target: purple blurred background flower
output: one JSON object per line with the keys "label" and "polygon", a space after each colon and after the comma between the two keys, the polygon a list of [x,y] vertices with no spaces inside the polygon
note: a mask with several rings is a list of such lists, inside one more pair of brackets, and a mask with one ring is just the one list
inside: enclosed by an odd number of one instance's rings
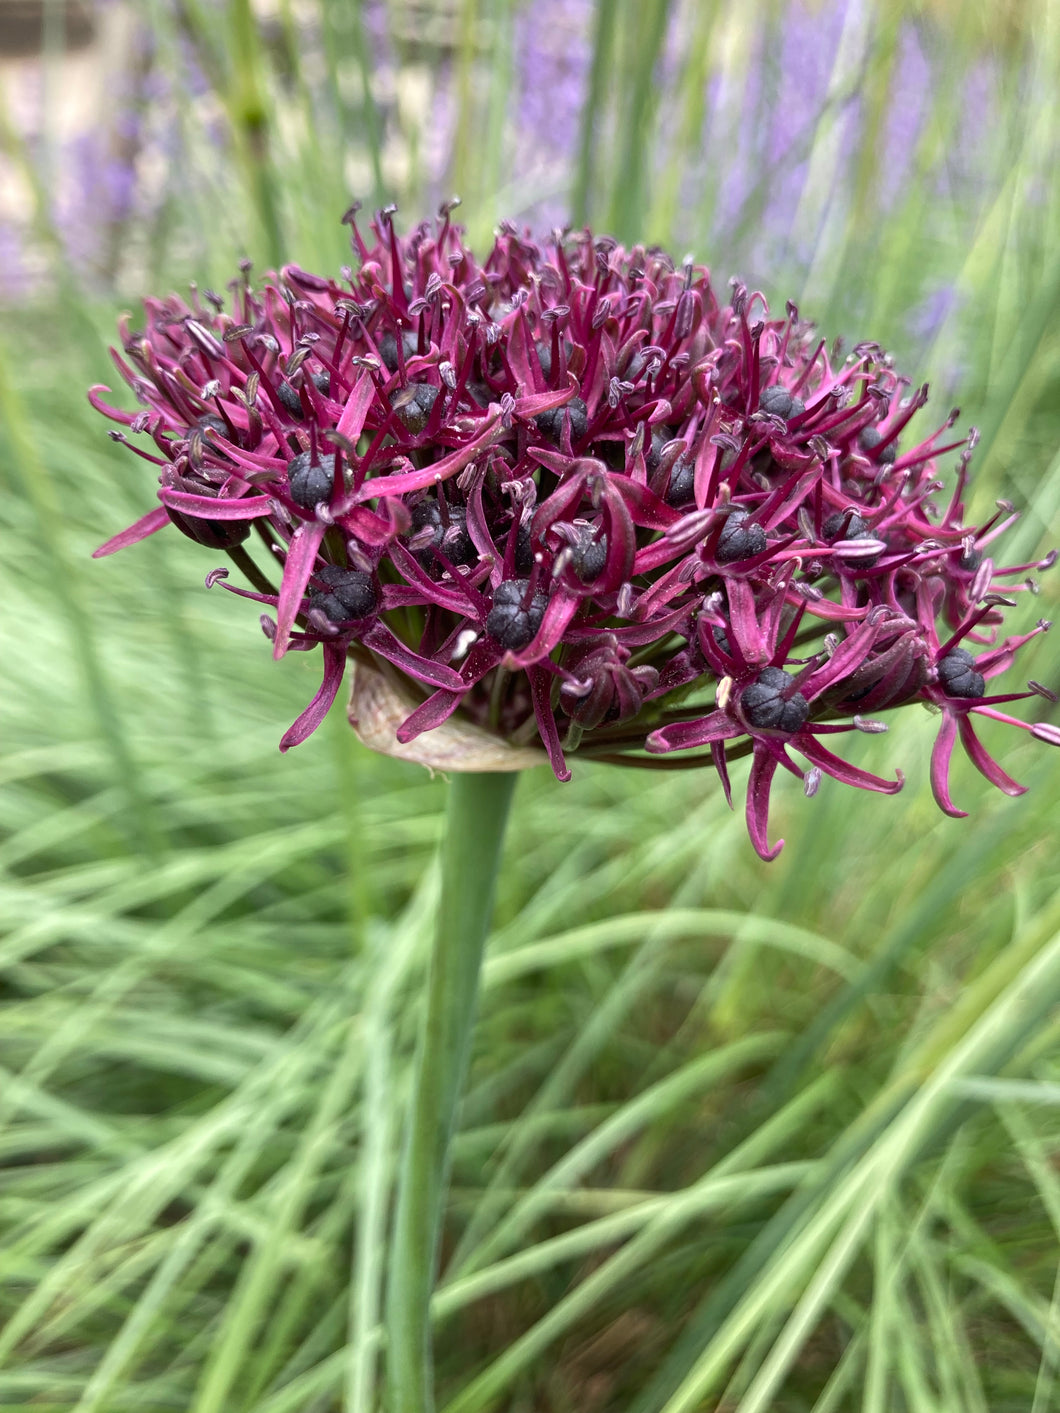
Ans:
{"label": "purple blurred background flower", "polygon": [[[847,0],[782,6],[766,24],[752,28],[739,10],[718,12],[703,39],[697,12],[674,7],[659,50],[643,142],[655,177],[677,159],[683,172],[676,208],[667,207],[675,241],[721,254],[760,281],[769,272],[809,267],[823,232],[842,228],[865,124],[864,82],[880,19]],[[225,150],[232,146],[229,69],[210,48],[217,42],[177,7],[165,10],[165,62],[155,63],[156,34],[130,6],[97,6],[94,63],[108,68],[94,114],[86,111],[71,130],[55,131],[47,155],[38,141],[46,125],[31,104],[15,104],[17,122],[46,174],[56,226],[81,274],[112,285],[142,256],[142,234],[185,187],[204,181],[198,140]],[[353,47],[345,59],[339,89],[306,80],[327,67],[328,43],[353,44],[346,18],[328,41],[325,20],[312,6],[298,14],[296,39],[307,73],[296,81],[284,49],[291,36],[270,17],[261,17],[261,40],[278,120],[271,138],[278,163],[292,160],[308,135],[297,131],[300,120],[347,146],[347,178],[361,192],[376,179],[364,142],[365,122],[349,120],[358,104],[370,102],[380,139],[382,180],[387,194],[432,204],[446,195],[471,159],[459,154],[463,113],[459,23],[453,14],[405,9],[373,0],[358,11],[370,92],[352,97]],[[629,100],[628,62],[618,41],[592,114],[586,113],[598,7],[593,0],[545,0],[516,7],[509,23],[482,31],[472,57],[472,90],[486,92],[502,30],[512,48],[512,92],[503,112],[503,167],[489,179],[502,184],[503,206],[542,230],[569,221],[580,138],[586,120],[597,133],[594,153],[613,154]],[[872,187],[873,210],[884,212],[899,199],[913,163],[932,95],[944,78],[943,55],[931,53],[923,26],[906,22],[898,30]],[[998,62],[991,56],[974,65],[963,101],[963,143],[949,154],[939,178],[973,194],[981,184],[977,150],[995,112]],[[700,133],[685,132],[685,106],[698,84],[706,90]],[[0,212],[32,244],[27,209]],[[40,71],[26,59],[16,86],[36,83]],[[828,178],[825,190],[813,165],[814,148]],[[344,117],[331,110],[334,101],[353,106]]]}

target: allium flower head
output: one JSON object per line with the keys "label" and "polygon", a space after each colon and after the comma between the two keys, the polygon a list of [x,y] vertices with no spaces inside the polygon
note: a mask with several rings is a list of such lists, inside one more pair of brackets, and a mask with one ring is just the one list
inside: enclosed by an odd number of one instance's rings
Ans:
{"label": "allium flower head", "polygon": [[[887,794],[902,786],[845,763],[824,741],[843,732],[885,730],[871,714],[919,700],[942,716],[931,776],[940,807],[956,815],[946,778],[957,735],[976,766],[1005,793],[1022,792],[981,747],[972,716],[1008,721],[1058,745],[1057,728],[1026,725],[997,708],[1046,688],[990,696],[986,686],[1047,623],[1001,639],[1002,611],[1040,563],[998,567],[991,547],[1012,519],[1009,506],[982,528],[965,524],[963,500],[974,434],[948,441],[955,417],[917,441],[910,425],[928,390],[911,391],[877,344],[830,350],[793,306],[772,319],[763,295],[736,282],[722,303],[705,268],[643,247],[558,231],[542,248],[507,223],[479,265],[444,207],[438,223],[399,237],[389,210],[376,214],[367,239],[349,212],[354,262],[334,281],[289,266],[255,286],[245,266],[229,297],[147,300],[142,332],[124,325],[115,363],[144,409],[127,414],[89,393],[94,406],[152,444],[150,453],[112,432],[159,469],[159,507],[97,551],[105,555],[171,524],[206,547],[227,553],[251,587],[236,587],[219,567],[207,579],[268,608],[261,621],[275,653],[322,650],[322,688],[280,742],[285,751],[319,726],[340,688],[347,663],[401,704],[390,739],[395,751],[476,727],[499,747],[494,769],[524,764],[543,748],[559,780],[569,779],[569,755],[645,765],[713,765],[729,794],[728,759],[752,754],[746,814],[755,849],[766,859],[769,787],[778,766],[802,778],[811,795],[824,775]],[[944,502],[935,458],[960,449],[955,486]]]}

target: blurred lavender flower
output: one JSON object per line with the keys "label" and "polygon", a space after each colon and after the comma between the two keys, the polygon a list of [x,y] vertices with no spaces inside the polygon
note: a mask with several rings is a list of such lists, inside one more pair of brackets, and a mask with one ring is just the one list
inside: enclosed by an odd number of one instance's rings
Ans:
{"label": "blurred lavender flower", "polygon": [[0,301],[12,300],[23,295],[33,281],[25,259],[25,245],[23,233],[13,221],[0,219]]}
{"label": "blurred lavender flower", "polygon": [[882,143],[883,160],[878,164],[878,198],[881,209],[886,210],[900,199],[921,132],[930,107],[933,78],[931,66],[925,54],[917,29],[908,25],[903,27],[898,37],[898,51],[893,73]]}
{"label": "blurred lavender flower", "polygon": [[933,287],[918,307],[912,311],[908,323],[909,331],[919,344],[928,345],[936,336],[947,318],[959,304],[959,293],[953,285]]}
{"label": "blurred lavender flower", "polygon": [[[823,237],[842,229],[866,112],[862,81],[879,32],[879,15],[858,30],[867,9],[849,0],[822,0],[770,9],[766,24],[738,7],[721,7],[705,27],[696,7],[672,7],[651,88],[677,100],[650,104],[644,135],[647,172],[681,162],[681,181],[656,214],[683,242],[739,252],[740,266],[762,280],[771,271],[809,268]],[[211,64],[196,28],[166,3],[173,33],[164,64],[154,62],[150,27],[139,25],[95,123],[58,146],[49,183],[61,235],[80,272],[110,283],[135,262],[138,245],[128,234],[149,229],[181,185],[201,182],[203,155],[229,146],[228,119],[218,87],[227,68]],[[478,194],[491,200],[499,194],[483,187],[518,171],[518,187],[503,188],[504,205],[542,229],[568,221],[579,137],[585,120],[597,9],[592,0],[541,0],[517,5],[504,23],[478,34],[471,61],[476,73],[497,60],[492,37],[504,32],[512,46],[513,83],[505,112],[502,171],[482,178]],[[454,10],[366,1],[358,10],[381,149],[380,176],[365,145],[349,144],[345,177],[356,189],[374,184],[432,202],[452,188],[455,148],[468,163],[468,135],[458,130],[464,101],[458,89],[461,32]],[[900,24],[871,199],[872,210],[883,213],[902,193],[946,59],[941,30],[922,20]],[[300,123],[348,134],[350,113],[336,115],[331,85],[308,83],[296,94],[284,33],[273,19],[262,20],[268,82],[284,120],[274,137],[279,162],[291,156],[305,136]],[[990,53],[965,69],[961,139],[938,174],[962,197],[982,187],[979,149],[996,125],[1000,56]],[[593,121],[606,151],[628,112],[628,66],[619,39]],[[311,5],[299,8],[295,22],[306,78],[328,64],[322,14]],[[194,157],[184,149],[177,109],[191,102],[196,131],[207,136]],[[360,76],[346,56],[341,103],[362,103]],[[701,131],[685,125],[703,96]],[[349,39],[349,22],[338,16],[338,39]]]}
{"label": "blurred lavender flower", "polygon": [[529,187],[541,186],[558,194],[532,204],[524,215],[542,229],[564,224],[569,217],[564,190],[573,167],[588,90],[594,13],[594,0],[540,0],[519,10],[515,23],[518,94],[513,125],[512,170],[517,171]]}

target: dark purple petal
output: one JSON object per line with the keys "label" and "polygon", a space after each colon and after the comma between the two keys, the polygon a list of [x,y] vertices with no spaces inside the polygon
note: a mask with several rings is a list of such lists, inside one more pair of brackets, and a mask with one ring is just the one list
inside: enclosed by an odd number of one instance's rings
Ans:
{"label": "dark purple petal", "polygon": [[526,648],[514,653],[508,652],[503,660],[506,666],[514,670],[518,670],[549,656],[563,638],[567,628],[578,609],[580,600],[560,586],[551,596],[545,609],[538,631]]}
{"label": "dark purple petal", "polygon": [[625,475],[613,474],[609,477],[609,483],[622,498],[636,525],[652,529],[666,529],[679,524],[684,517],[681,510],[670,505],[652,492],[648,487],[640,484]]}
{"label": "dark purple petal", "polygon": [[751,583],[745,579],[735,578],[729,583],[728,590],[730,621],[732,632],[730,642],[739,649],[743,661],[749,664],[767,663],[773,654],[773,646],[759,621],[759,613]]}
{"label": "dark purple petal", "polygon": [[375,384],[367,370],[362,370],[351,391],[334,430],[352,443],[356,443],[364,427],[368,412],[376,396]]}
{"label": "dark purple petal", "polygon": [[152,535],[171,523],[165,508],[156,508],[145,515],[131,526],[114,536],[96,549],[91,556],[95,559],[105,557]]}
{"label": "dark purple petal", "polygon": [[465,693],[443,689],[435,692],[403,721],[395,733],[399,743],[407,744],[424,732],[437,728],[450,718],[460,705]]}
{"label": "dark purple petal", "polygon": [[273,650],[274,659],[280,659],[286,651],[289,636],[301,606],[327,526],[320,522],[312,521],[299,525],[295,530],[288,547],[277,606],[277,633]]}
{"label": "dark purple petal", "polygon": [[367,631],[360,635],[360,642],[416,680],[426,685],[464,692],[465,685],[460,676],[451,668],[420,656],[407,647],[381,622],[376,621]]}
{"label": "dark purple petal", "polygon": [[956,714],[952,711],[944,709],[940,728],[933,748],[931,760],[931,781],[932,791],[937,804],[946,814],[956,818],[967,818],[967,812],[958,809],[953,803],[949,793],[948,776],[953,747],[956,739],[958,730]]}
{"label": "dark purple petal", "polygon": [[710,747],[713,764],[719,778],[729,809],[733,808],[731,783],[728,771],[727,760],[724,746],[719,742],[712,742]]}
{"label": "dark purple petal", "polygon": [[87,396],[91,405],[109,419],[130,427],[137,419],[138,414],[125,412],[111,406],[103,401],[99,394],[111,391],[106,385],[98,384],[92,386],[88,391]]}
{"label": "dark purple petal", "polygon": [[[388,545],[400,531],[399,527],[392,518],[388,518],[369,510],[364,506],[357,506],[342,516],[342,525],[363,544],[378,549]],[[380,502],[390,504],[388,498],[383,497]]]}
{"label": "dark purple petal", "polygon": [[658,753],[673,750],[684,750],[710,743],[733,739],[743,734],[742,728],[724,712],[717,711],[695,721],[673,723],[655,730],[647,737],[646,748],[649,752]]}
{"label": "dark purple petal", "polygon": [[164,487],[158,494],[164,505],[186,515],[213,520],[225,520],[238,521],[264,517],[272,513],[273,509],[270,499],[261,495],[235,499],[198,495]]}
{"label": "dark purple petal", "polygon": [[[532,536],[541,542],[552,525],[576,514],[587,492],[588,471],[583,470],[564,481],[536,510],[532,525]],[[542,458],[535,448],[535,460]]]}
{"label": "dark purple petal", "polygon": [[779,762],[768,744],[756,742],[748,784],[746,807],[746,818],[749,836],[756,851],[765,862],[772,862],[784,847],[784,839],[779,840],[771,850],[768,843],[768,819],[769,797],[772,780]]}
{"label": "dark purple petal", "polygon": [[593,592],[599,596],[615,592],[631,576],[636,548],[636,538],[633,522],[624,500],[612,483],[607,481],[604,486],[602,497],[605,529],[607,538],[607,553],[603,570],[592,583]]}
{"label": "dark purple petal", "polygon": [[324,667],[324,677],[320,688],[305,711],[299,716],[281,739],[279,749],[284,752],[301,743],[323,722],[339,690],[345,672],[346,651],[344,646],[326,643],[323,645]]}
{"label": "dark purple petal", "polygon": [[865,660],[879,632],[879,625],[866,620],[838,645],[830,657],[822,664],[816,667],[803,679],[799,680],[799,688],[807,698],[811,700],[853,673]]}
{"label": "dark purple petal", "polygon": [[532,666],[526,669],[531,688],[533,706],[540,736],[557,780],[564,782],[571,780],[571,773],[566,765],[551,702],[551,688],[552,676],[544,667]]}
{"label": "dark purple petal", "polygon": [[487,603],[483,596],[470,586],[464,576],[460,575],[446,583],[431,579],[414,557],[401,543],[395,542],[389,546],[389,556],[394,566],[403,577],[422,591],[426,602],[432,602],[460,615],[473,615],[480,620],[484,618],[487,611]]}
{"label": "dark purple petal", "polygon": [[904,777],[900,771],[896,772],[896,780],[890,781],[854,766],[826,749],[812,733],[812,728],[805,728],[791,743],[794,748],[823,771],[845,784],[879,793],[890,794],[898,793],[904,785]]}
{"label": "dark purple petal", "polygon": [[567,388],[559,390],[532,394],[516,398],[513,409],[516,416],[529,420],[542,413],[565,406],[578,394],[579,386],[573,375],[569,375],[570,381]]}
{"label": "dark purple petal", "polygon": [[1026,793],[1027,787],[1021,785],[1006,773],[988,753],[982,745],[973,728],[969,713],[963,711],[958,718],[958,726],[962,744],[975,767],[995,786],[1008,796],[1018,796]]}
{"label": "dark purple petal", "polygon": [[365,481],[357,495],[357,500],[364,501],[380,495],[397,496],[424,489],[451,478],[463,470],[484,450],[499,440],[502,433],[499,414],[491,414],[485,423],[485,429],[476,439],[423,469],[372,478]]}

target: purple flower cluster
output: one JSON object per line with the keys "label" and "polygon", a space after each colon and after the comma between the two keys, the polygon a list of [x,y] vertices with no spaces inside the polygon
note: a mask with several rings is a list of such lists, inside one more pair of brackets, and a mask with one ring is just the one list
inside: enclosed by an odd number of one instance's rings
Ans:
{"label": "purple flower cluster", "polygon": [[[829,350],[793,307],[772,319],[762,294],[737,283],[722,304],[704,267],[580,231],[539,246],[507,223],[479,265],[444,207],[437,222],[398,236],[389,210],[376,214],[367,240],[348,212],[355,261],[336,282],[289,266],[254,288],[247,265],[230,294],[148,301],[143,332],[123,328],[115,363],[144,410],[127,414],[89,393],[96,408],[150,442],[150,452],[111,432],[158,469],[160,506],[97,551],[106,555],[170,524],[232,560],[253,587],[234,587],[220,568],[207,579],[269,607],[261,622],[275,654],[321,648],[325,674],[318,695],[281,740],[283,750],[307,738],[334,702],[350,658],[395,676],[417,699],[396,734],[406,744],[457,714],[503,740],[541,743],[559,780],[569,779],[568,754],[647,765],[713,764],[729,796],[728,760],[752,754],[746,814],[753,845],[766,860],[769,787],[779,766],[800,777],[811,795],[823,775],[886,794],[902,786],[847,763],[824,744],[830,736],[886,729],[872,714],[918,700],[941,713],[931,777],[939,806],[957,816],[946,779],[957,735],[980,772],[1009,795],[1022,792],[979,743],[972,717],[1006,721],[1060,745],[1056,726],[1028,726],[998,708],[1046,688],[987,696],[986,685],[1047,622],[1019,636],[999,638],[1002,611],[1039,563],[998,568],[990,548],[1012,519],[1008,505],[983,527],[965,525],[962,505],[974,435],[947,442],[954,420],[915,443],[909,426],[927,391],[911,392],[877,344]],[[943,503],[935,458],[961,447],[955,487]]]}

